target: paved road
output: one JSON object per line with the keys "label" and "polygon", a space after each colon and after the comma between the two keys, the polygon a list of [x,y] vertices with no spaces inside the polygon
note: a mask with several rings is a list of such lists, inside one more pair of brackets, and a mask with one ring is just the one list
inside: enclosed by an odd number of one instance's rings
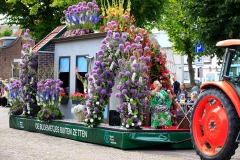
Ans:
{"label": "paved road", "polygon": [[[157,148],[144,148],[140,149],[128,150],[127,151],[110,147],[87,143],[61,138],[43,134],[13,129],[9,128],[8,117],[7,113],[8,113],[9,108],[0,108],[0,160],[199,160],[199,157],[196,155],[194,150],[165,150]],[[240,159],[240,150],[239,148],[233,159]]]}

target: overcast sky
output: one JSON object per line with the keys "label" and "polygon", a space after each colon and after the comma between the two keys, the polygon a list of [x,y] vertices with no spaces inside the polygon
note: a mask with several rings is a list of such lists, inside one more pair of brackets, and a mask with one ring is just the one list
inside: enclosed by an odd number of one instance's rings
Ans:
{"label": "overcast sky", "polygon": [[[0,19],[3,18],[3,15],[0,14]],[[0,25],[2,23],[1,19],[0,21]]]}

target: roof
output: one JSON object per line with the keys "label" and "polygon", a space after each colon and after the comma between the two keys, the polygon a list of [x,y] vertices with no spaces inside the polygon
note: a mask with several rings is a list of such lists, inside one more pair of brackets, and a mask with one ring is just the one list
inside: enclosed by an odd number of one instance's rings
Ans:
{"label": "roof", "polygon": [[236,45],[240,45],[240,39],[230,39],[226,40],[220,41],[215,45],[217,46],[224,47]]}
{"label": "roof", "polygon": [[106,37],[107,33],[105,32],[99,32],[101,33],[88,34],[84,34],[80,36],[74,36],[66,37],[54,38],[52,41],[52,42],[57,43],[66,42],[79,40],[83,40],[87,39],[96,38]]}
{"label": "roof", "polygon": [[33,47],[33,51],[31,52],[38,52],[40,50],[46,45],[54,38],[64,29],[67,27],[64,25],[63,26],[59,26],[56,28],[43,39],[37,44]]}
{"label": "roof", "polygon": [[20,37],[22,34],[22,29],[18,29],[17,32],[12,35],[14,37]]}
{"label": "roof", "polygon": [[18,37],[2,37],[1,36],[0,41],[3,40],[10,40],[8,39],[13,40],[17,38]]}
{"label": "roof", "polygon": [[154,33],[155,37],[160,45],[162,49],[163,48],[171,48],[172,46],[170,40],[169,42],[169,38],[167,34],[163,31],[159,31]]}

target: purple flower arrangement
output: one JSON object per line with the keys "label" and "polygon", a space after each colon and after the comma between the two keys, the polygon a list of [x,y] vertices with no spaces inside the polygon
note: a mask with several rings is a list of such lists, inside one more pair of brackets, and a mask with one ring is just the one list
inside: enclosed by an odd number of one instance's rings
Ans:
{"label": "purple flower arrangement", "polygon": [[9,85],[4,87],[5,91],[7,91],[8,95],[7,94],[8,101],[11,105],[10,112],[9,110],[9,115],[20,115],[24,112],[22,111],[26,111],[26,109],[23,105],[22,107],[22,98],[20,93],[21,85],[20,81],[15,80],[17,81],[10,80],[10,84]]}
{"label": "purple flower arrangement", "polygon": [[40,81],[37,83],[37,97],[36,95],[37,104],[42,107],[37,116],[38,120],[49,121],[52,119],[60,119],[64,116],[63,115],[59,109],[58,107],[59,107],[61,99],[61,95],[59,95],[59,92],[61,92],[64,90],[59,86],[61,86],[63,82],[61,80],[57,79],[58,80],[49,79],[45,79]]}
{"label": "purple flower arrangement", "polygon": [[41,121],[44,121],[49,122],[53,119],[62,119],[64,117],[59,108],[58,107],[56,108],[51,109],[49,108],[44,108],[40,110],[37,116],[37,119]]}
{"label": "purple flower arrangement", "polygon": [[22,46],[22,54],[21,56],[22,60],[19,64],[20,68],[21,68],[19,76],[20,82],[20,87],[19,91],[21,95],[22,99],[22,101],[21,101],[24,107],[25,109],[26,107],[26,113],[24,110],[23,114],[28,115],[32,114],[31,113],[31,111],[30,106],[34,103],[36,103],[36,99],[35,97],[36,91],[37,71],[38,62],[37,61],[38,58],[37,55],[33,54],[31,44],[34,41],[30,38],[29,34],[30,30],[28,29],[26,29],[26,31],[22,37],[25,42]]}
{"label": "purple flower arrangement", "polygon": [[148,100],[147,97],[150,93],[147,86],[148,82],[148,77],[146,74],[146,70],[147,72],[148,68],[146,64],[146,61],[148,61],[148,58],[142,56],[138,58],[136,57],[138,56],[131,56],[131,58],[122,64],[118,76],[120,78],[120,82],[117,86],[117,88],[120,92],[116,93],[116,97],[121,99],[121,103],[118,107],[118,111],[122,120],[122,126],[126,127],[127,128],[139,128],[142,124],[144,112],[146,109],[147,104]]}
{"label": "purple flower arrangement", "polygon": [[[122,59],[120,58],[125,55],[123,53],[120,48],[120,47],[124,42],[125,39],[121,38],[122,36],[123,35],[117,32],[111,32],[113,31],[109,29],[105,30],[108,32],[106,37],[102,41],[101,49],[97,54],[97,59],[95,62],[95,64],[92,72],[91,75],[87,74],[84,76],[88,78],[88,79],[90,83],[90,89],[89,93],[87,97],[88,100],[86,102],[87,109],[84,113],[86,117],[85,121],[88,126],[91,127],[99,125],[102,122],[104,109],[107,104],[112,92],[112,88],[114,85],[114,78],[117,74],[117,72],[119,68],[118,59]],[[109,23],[109,28],[117,24],[113,22],[112,21],[110,25]],[[124,33],[125,37],[126,39],[126,35]]]}
{"label": "purple flower arrangement", "polygon": [[100,20],[102,16],[98,16],[98,13],[100,10],[96,2],[96,0],[94,0],[91,2],[86,3],[85,1],[79,3],[68,7],[68,10],[64,10],[63,12],[65,16],[65,19],[68,26],[68,30],[64,35],[65,37],[69,36],[86,34],[92,31],[95,24]]}
{"label": "purple flower arrangement", "polygon": [[91,127],[99,125],[102,122],[104,109],[107,104],[110,97],[112,93],[112,88],[114,85],[114,79],[117,74],[121,80],[117,87],[121,92],[116,94],[116,97],[121,99],[121,104],[118,108],[119,113],[120,112],[122,120],[122,125],[128,128],[133,127],[140,127],[143,119],[143,112],[147,102],[146,96],[150,93],[147,87],[148,81],[148,77],[146,76],[146,72],[148,69],[146,62],[150,61],[149,57],[143,57],[142,54],[144,51],[140,42],[141,38],[142,37],[138,36],[135,43],[131,43],[127,41],[128,34],[116,32],[114,31],[117,26],[116,22],[112,21],[113,22],[108,22],[107,27],[105,30],[107,32],[107,36],[102,41],[101,50],[97,54],[97,59],[95,62],[94,68],[91,75],[87,74],[85,75],[90,82],[90,92],[87,99],[86,104],[87,109],[84,113],[86,117],[85,121],[87,126]]}
{"label": "purple flower arrangement", "polygon": [[[148,102],[148,96],[150,92],[147,86],[149,78],[146,73],[148,71],[148,67],[146,63],[150,61],[150,57],[143,57],[144,53],[148,51],[148,46],[143,48],[142,44],[140,42],[142,38],[142,34],[136,34],[133,42],[131,43],[127,41],[122,49],[125,54],[129,55],[128,58],[118,60],[120,68],[120,72],[117,74],[120,79],[120,83],[117,85],[117,89],[121,92],[116,93],[116,97],[121,99],[121,102],[117,109],[120,115],[122,122],[122,126],[129,128],[137,128],[141,127],[143,119],[144,113],[146,111],[146,107]],[[136,27],[131,26],[132,31]]]}

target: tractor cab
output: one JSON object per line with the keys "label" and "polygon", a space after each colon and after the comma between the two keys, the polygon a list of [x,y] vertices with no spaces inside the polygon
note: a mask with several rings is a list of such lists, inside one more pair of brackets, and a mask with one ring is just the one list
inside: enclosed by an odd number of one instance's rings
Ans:
{"label": "tractor cab", "polygon": [[235,89],[239,96],[240,94],[240,39],[230,39],[232,40],[227,40],[218,42],[216,45],[217,46],[222,47],[226,47],[226,50],[222,67],[220,75],[220,80],[224,80],[229,82]]}

